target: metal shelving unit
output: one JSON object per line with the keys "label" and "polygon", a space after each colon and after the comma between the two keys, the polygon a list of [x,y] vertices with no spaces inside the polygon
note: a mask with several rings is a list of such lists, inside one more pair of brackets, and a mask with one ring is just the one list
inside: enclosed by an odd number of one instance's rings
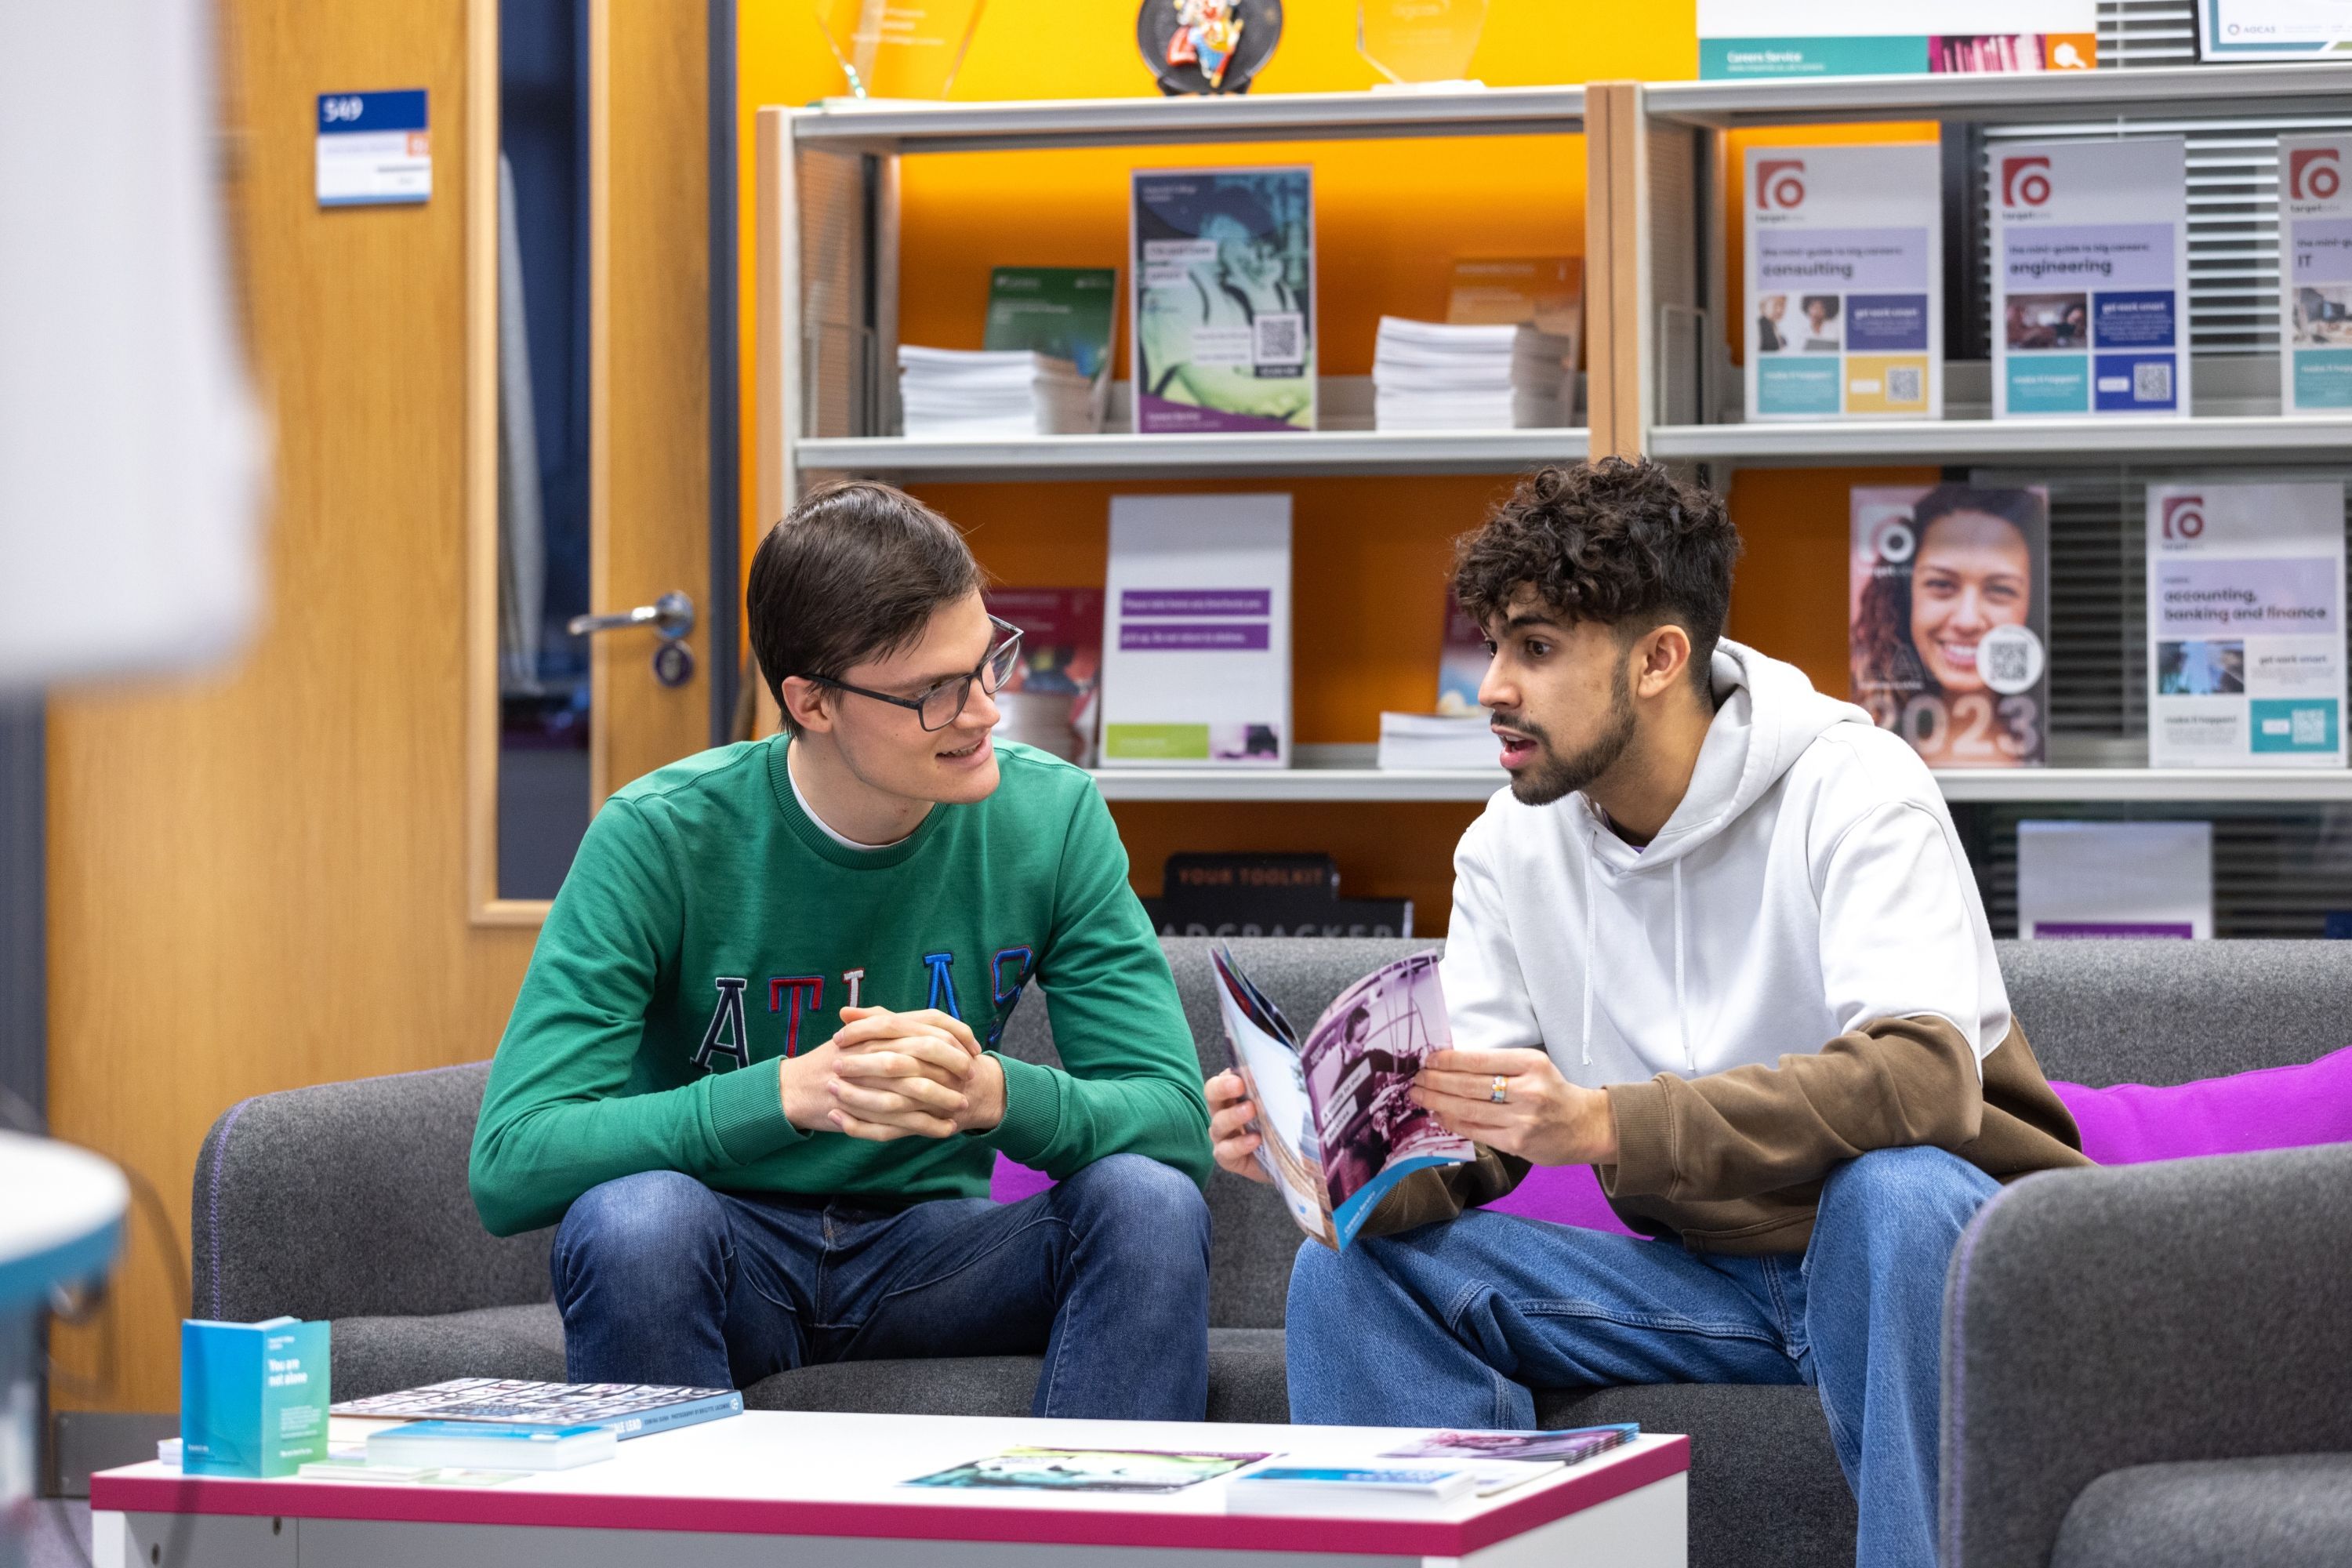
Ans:
{"label": "metal shelving unit", "polygon": [[[1737,374],[1722,344],[1730,288],[1723,223],[1728,183],[1740,177],[1724,134],[1750,128],[1863,121],[1935,121],[1943,126],[2000,125],[2013,133],[2081,129],[2085,121],[2159,121],[2166,129],[2260,115],[2352,111],[2352,65],[2287,66],[2174,67],[2058,73],[1672,83],[1633,88],[1620,167],[1630,170],[1627,221],[1643,240],[1631,276],[1614,279],[1625,353],[1615,374],[1638,379],[1604,438],[1613,448],[1701,465],[1718,488],[1741,466],[2009,465],[2060,473],[2128,464],[2231,465],[2352,462],[2352,419],[2279,415],[2274,359],[2252,353],[2198,358],[2195,410],[2188,418],[1990,419],[1987,367],[1980,362],[1948,361],[1944,419],[1742,422],[1736,405]],[[2123,765],[1938,772],[1945,796],[1955,803],[2092,802],[2122,805],[2352,802],[2352,771],[2165,770]]]}
{"label": "metal shelving unit", "polygon": [[[2037,126],[2101,117],[2231,118],[2255,103],[2281,113],[2352,110],[2352,65],[2137,68],[2021,76],[1945,76],[1189,99],[971,104],[831,103],[759,111],[760,304],[761,335],[760,493],[762,510],[779,516],[809,476],[840,473],[916,480],[1024,481],[1509,472],[1589,447],[1706,464],[1718,484],[1738,465],[1957,463],[2083,466],[2132,462],[2352,461],[2352,422],[2265,414],[2252,364],[2230,366],[2247,385],[2217,399],[2202,359],[2196,374],[2200,412],[2187,419],[1990,421],[1962,396],[1943,421],[1747,423],[1718,418],[1727,364],[1705,354],[1664,365],[1662,321],[1679,316],[1682,348],[1718,340],[1725,305],[1722,132],[1741,128],[1863,121]],[[1589,132],[1587,292],[1593,429],[1391,433],[1343,426],[1292,435],[1145,437],[1119,433],[994,441],[909,441],[892,433],[888,376],[898,341],[898,174],[901,157],[964,152]],[[1291,771],[1108,770],[1096,775],[1110,799],[1475,802],[1504,784],[1502,773],[1381,773],[1365,747],[1304,748]],[[1953,802],[2323,802],[2352,800],[2352,773],[2171,771],[2120,766],[1945,772],[1938,779]]]}
{"label": "metal shelving unit", "polygon": [[[957,104],[828,102],[805,110],[761,109],[758,114],[760,503],[763,512],[780,516],[810,477],[840,474],[904,480],[1046,481],[1510,473],[1591,450],[1585,427],[1463,431],[1374,431],[1370,425],[1370,386],[1326,378],[1327,428],[1296,434],[1142,436],[1122,432],[986,441],[909,440],[896,434],[888,374],[898,343],[898,162],[905,156],[1097,147],[1579,133],[1586,128],[1587,95],[1580,87]],[[1480,801],[1505,784],[1505,773],[1384,773],[1371,766],[1371,747],[1301,748],[1291,770],[1109,769],[1096,775],[1110,799],[1249,801]]]}
{"label": "metal shelving unit", "polygon": [[811,439],[797,444],[802,471],[828,470],[908,480],[1043,480],[1514,472],[1564,457],[1580,459],[1589,447],[1589,433],[1581,427],[1478,432],[1326,430],[1301,433],[1049,436],[1011,440],[913,440],[894,437]]}
{"label": "metal shelving unit", "polygon": [[830,100],[795,114],[795,139],[803,145],[847,148],[876,154],[1050,149],[1110,145],[1157,146],[1234,142],[1552,133],[1581,130],[1587,97],[1581,86],[1546,86],[1405,92],[1367,91],[1174,98],[1146,98],[952,103]]}

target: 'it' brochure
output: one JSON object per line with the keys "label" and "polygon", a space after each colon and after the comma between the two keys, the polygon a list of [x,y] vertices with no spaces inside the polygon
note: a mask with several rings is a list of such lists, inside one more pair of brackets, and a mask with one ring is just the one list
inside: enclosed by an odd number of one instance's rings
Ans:
{"label": "'it' brochure", "polygon": [[1414,953],[1378,969],[1343,992],[1318,1018],[1303,1044],[1283,1013],[1244,974],[1227,949],[1213,950],[1220,1005],[1234,1066],[1257,1111],[1258,1159],[1303,1232],[1343,1250],[1388,1191],[1412,1171],[1467,1162],[1475,1154],[1469,1141],[1445,1131],[1412,1096],[1412,1081],[1429,1053],[1449,1047],[1451,1038],[1434,951]]}
{"label": "'it' brochure", "polygon": [[1747,405],[1751,420],[1840,417],[1939,417],[1942,411],[1941,212],[1938,145],[1925,142],[1880,145],[1751,148],[1747,165],[1746,297],[1748,302],[1745,364]]}
{"label": "'it' brochure", "polygon": [[2278,144],[2278,205],[2283,277],[2280,328],[2283,411],[2289,414],[2352,413],[2352,194],[2346,185],[2352,174],[2352,136],[2280,137]]}

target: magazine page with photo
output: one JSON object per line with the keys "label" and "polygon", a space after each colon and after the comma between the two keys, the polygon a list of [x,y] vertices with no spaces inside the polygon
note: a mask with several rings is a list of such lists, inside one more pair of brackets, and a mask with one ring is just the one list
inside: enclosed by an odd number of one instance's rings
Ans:
{"label": "magazine page with photo", "polygon": [[1851,499],[1852,548],[1849,608],[1852,696],[1881,727],[1899,732],[1932,768],[2032,766],[2045,762],[2048,713],[2048,493],[2044,487],[2004,489],[1947,482],[1930,487],[1855,487]]}
{"label": "magazine page with photo", "polygon": [[1343,1250],[1391,1187],[1415,1170],[1471,1161],[1475,1152],[1470,1141],[1448,1131],[1412,1098],[1412,1082],[1428,1055],[1452,1043],[1434,952],[1412,954],[1373,972],[1342,993],[1319,1017],[1302,1047],[1287,1020],[1243,973],[1227,951],[1213,952],[1230,1050],[1248,1095],[1260,1109],[1258,1157],[1304,1232]]}

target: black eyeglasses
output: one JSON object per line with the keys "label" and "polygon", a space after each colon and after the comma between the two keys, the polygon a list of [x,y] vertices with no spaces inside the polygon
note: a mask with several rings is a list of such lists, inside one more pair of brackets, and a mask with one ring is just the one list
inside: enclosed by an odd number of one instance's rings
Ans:
{"label": "black eyeglasses", "polygon": [[938,731],[953,723],[966,707],[973,682],[981,679],[991,697],[1001,690],[1017,665],[1024,634],[1020,628],[992,615],[989,621],[1001,637],[972,672],[941,680],[912,697],[900,697],[856,686],[824,676],[803,676],[814,683],[914,710],[924,731]]}

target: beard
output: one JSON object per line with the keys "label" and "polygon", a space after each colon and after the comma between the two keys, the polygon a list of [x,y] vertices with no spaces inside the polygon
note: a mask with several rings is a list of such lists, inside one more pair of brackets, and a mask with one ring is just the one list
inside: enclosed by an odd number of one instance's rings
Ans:
{"label": "beard", "polygon": [[1622,669],[1613,686],[1611,704],[1600,734],[1580,751],[1564,757],[1554,751],[1549,733],[1515,714],[1496,711],[1494,722],[1528,736],[1539,745],[1540,760],[1513,776],[1510,786],[1516,800],[1529,805],[1547,805],[1590,785],[1614,766],[1633,742],[1636,727],[1636,715],[1630,689],[1630,669]]}

